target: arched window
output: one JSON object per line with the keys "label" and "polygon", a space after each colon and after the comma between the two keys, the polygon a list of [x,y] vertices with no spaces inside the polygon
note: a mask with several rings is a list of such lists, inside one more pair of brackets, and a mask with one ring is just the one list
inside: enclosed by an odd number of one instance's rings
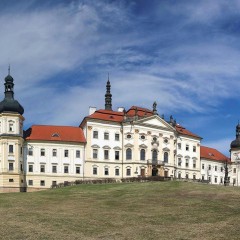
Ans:
{"label": "arched window", "polygon": [[140,154],[140,160],[145,160],[145,149],[141,149]]}
{"label": "arched window", "polygon": [[153,161],[157,161],[158,157],[157,149],[156,151],[155,148],[152,152],[152,159]]}
{"label": "arched window", "polygon": [[131,160],[132,158],[132,151],[129,147],[126,151],[126,160]]}
{"label": "arched window", "polygon": [[168,163],[168,152],[164,152],[164,162]]}

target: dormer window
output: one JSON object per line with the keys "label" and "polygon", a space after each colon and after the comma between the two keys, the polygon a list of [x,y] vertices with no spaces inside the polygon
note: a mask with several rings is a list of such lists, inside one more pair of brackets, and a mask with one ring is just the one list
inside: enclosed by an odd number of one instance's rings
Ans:
{"label": "dormer window", "polygon": [[59,137],[61,136],[57,133],[55,133],[51,135],[53,136],[51,137]]}

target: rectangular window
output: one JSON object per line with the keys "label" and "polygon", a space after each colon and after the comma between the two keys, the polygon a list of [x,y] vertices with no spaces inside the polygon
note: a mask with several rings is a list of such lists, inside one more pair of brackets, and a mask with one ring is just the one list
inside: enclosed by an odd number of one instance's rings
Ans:
{"label": "rectangular window", "polygon": [[211,182],[211,177],[208,177],[208,180],[210,184]]}
{"label": "rectangular window", "polygon": [[186,179],[190,178],[189,177],[188,173],[187,175],[186,173]]}
{"label": "rectangular window", "polygon": [[33,150],[34,149],[30,148],[28,150],[28,155],[31,156],[33,155]]}
{"label": "rectangular window", "polygon": [[178,179],[181,179],[181,173],[178,173]]}
{"label": "rectangular window", "polygon": [[204,164],[202,164],[202,169],[204,169]]}
{"label": "rectangular window", "polygon": [[109,140],[109,134],[110,133],[106,132],[104,134],[104,140]]}
{"label": "rectangular window", "polygon": [[68,157],[69,155],[69,151],[68,150],[64,150],[64,157]]}
{"label": "rectangular window", "polygon": [[40,156],[45,156],[45,149],[42,148],[40,151]]}
{"label": "rectangular window", "polygon": [[97,159],[98,157],[98,150],[97,149],[93,149],[93,159]]}
{"label": "rectangular window", "polygon": [[126,169],[126,174],[127,176],[131,176],[131,169]]}
{"label": "rectangular window", "polygon": [[109,159],[109,150],[104,150],[104,157],[105,161],[107,159]]}
{"label": "rectangular window", "polygon": [[76,174],[80,174],[80,167],[76,167]]}
{"label": "rectangular window", "polygon": [[217,166],[215,166],[215,171],[217,171]]}
{"label": "rectangular window", "polygon": [[193,146],[193,152],[196,152],[196,146]]}
{"label": "rectangular window", "polygon": [[214,180],[215,182],[216,184],[217,182],[217,178],[216,176]]}
{"label": "rectangular window", "polygon": [[64,166],[64,173],[69,173],[69,167],[68,166]]}
{"label": "rectangular window", "polygon": [[97,175],[97,167],[93,167],[93,175]]}
{"label": "rectangular window", "polygon": [[121,136],[117,133],[115,133],[115,141],[119,141],[120,137]]}
{"label": "rectangular window", "polygon": [[13,132],[13,123],[9,123],[9,131],[12,132]]}
{"label": "rectangular window", "polygon": [[40,186],[45,186],[45,181],[43,180],[40,181]]}
{"label": "rectangular window", "polygon": [[57,149],[53,149],[52,152],[52,156],[55,157],[57,156]]}
{"label": "rectangular window", "polygon": [[9,145],[9,153],[13,153],[13,145]]}
{"label": "rectangular window", "polygon": [[221,177],[220,179],[220,183],[223,183],[223,178]]}
{"label": "rectangular window", "polygon": [[119,160],[119,151],[115,151],[115,160]]}
{"label": "rectangular window", "polygon": [[211,165],[209,165],[208,168],[208,170],[211,170]]}
{"label": "rectangular window", "polygon": [[9,179],[9,182],[14,182],[14,179]]}
{"label": "rectangular window", "polygon": [[236,168],[233,168],[233,173],[236,173]]}
{"label": "rectangular window", "polygon": [[93,138],[98,139],[98,131],[93,131]]}
{"label": "rectangular window", "polygon": [[76,150],[76,158],[80,158],[80,150]]}
{"label": "rectangular window", "polygon": [[115,176],[119,176],[119,169],[117,167],[115,170]]}
{"label": "rectangular window", "polygon": [[33,185],[33,180],[28,180],[28,185],[31,186]]}
{"label": "rectangular window", "polygon": [[221,172],[223,172],[223,167],[221,167]]}
{"label": "rectangular window", "polygon": [[189,167],[189,160],[187,158],[186,161],[185,166],[188,167]]}
{"label": "rectangular window", "polygon": [[52,173],[57,173],[57,166],[53,165],[52,168]]}
{"label": "rectangular window", "polygon": [[104,175],[109,175],[109,168],[105,167],[104,170]]}
{"label": "rectangular window", "polygon": [[181,143],[176,144],[178,145],[178,149],[181,149]]}
{"label": "rectangular window", "polygon": [[233,179],[233,185],[237,184],[236,183],[236,179],[234,177]]}
{"label": "rectangular window", "polygon": [[33,165],[28,165],[28,172],[33,172]]}
{"label": "rectangular window", "polygon": [[45,165],[40,165],[40,172],[43,173],[45,172]]}
{"label": "rectangular window", "polygon": [[181,158],[178,158],[178,166],[181,166],[182,160],[181,162]]}
{"label": "rectangular window", "polygon": [[193,180],[196,180],[196,175],[193,175]]}
{"label": "rectangular window", "polygon": [[196,168],[196,160],[194,160],[193,163],[193,168]]}
{"label": "rectangular window", "polygon": [[189,151],[189,145],[187,143],[186,147],[186,151]]}
{"label": "rectangular window", "polygon": [[13,171],[14,170],[14,166],[13,163],[9,163],[9,171]]}

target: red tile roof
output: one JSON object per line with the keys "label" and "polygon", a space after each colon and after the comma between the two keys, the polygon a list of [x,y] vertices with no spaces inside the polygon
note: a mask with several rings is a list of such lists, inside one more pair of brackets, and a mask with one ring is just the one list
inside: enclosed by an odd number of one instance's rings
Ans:
{"label": "red tile roof", "polygon": [[230,159],[217,150],[213,148],[202,146],[200,148],[200,157],[203,158],[216,161],[220,161],[224,162],[226,161],[230,161]]}
{"label": "red tile roof", "polygon": [[127,111],[127,115],[130,117],[135,116],[135,114],[138,114],[136,115],[140,117],[147,116],[151,116],[153,115],[153,111],[150,110],[146,108],[136,107],[138,106],[133,106]]}
{"label": "red tile roof", "polygon": [[100,109],[100,110],[95,111],[94,113],[88,116],[88,118],[90,118],[102,120],[117,122],[121,122],[123,121],[123,117],[124,113],[122,112],[113,111]]}
{"label": "red tile roof", "polygon": [[68,142],[77,142],[84,143],[86,142],[82,129],[78,127],[64,126],[58,126],[38,125],[34,125],[26,131],[25,134],[24,138],[27,140],[34,140],[47,141]]}
{"label": "red tile roof", "polygon": [[190,136],[198,138],[202,138],[201,137],[191,132],[182,126],[178,124],[175,126],[175,127],[178,133],[181,134]]}

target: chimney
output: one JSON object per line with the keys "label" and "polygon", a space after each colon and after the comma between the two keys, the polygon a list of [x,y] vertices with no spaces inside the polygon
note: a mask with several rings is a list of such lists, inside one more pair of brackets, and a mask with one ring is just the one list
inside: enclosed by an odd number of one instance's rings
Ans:
{"label": "chimney", "polygon": [[123,112],[124,111],[124,107],[118,107],[118,112]]}
{"label": "chimney", "polygon": [[89,115],[93,114],[96,110],[96,107],[89,107]]}

